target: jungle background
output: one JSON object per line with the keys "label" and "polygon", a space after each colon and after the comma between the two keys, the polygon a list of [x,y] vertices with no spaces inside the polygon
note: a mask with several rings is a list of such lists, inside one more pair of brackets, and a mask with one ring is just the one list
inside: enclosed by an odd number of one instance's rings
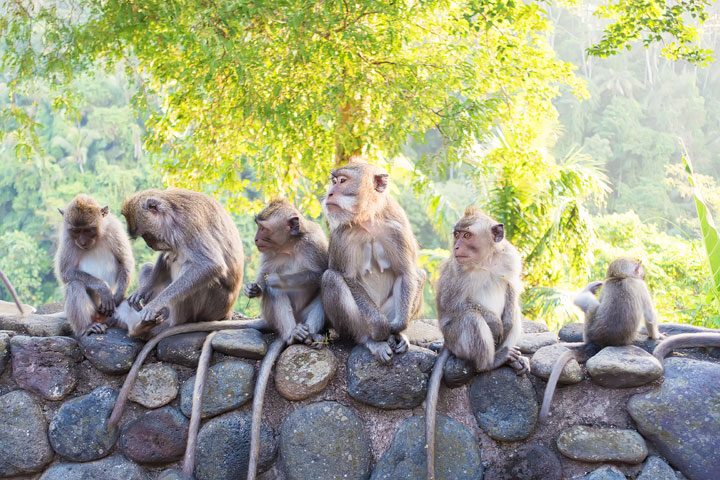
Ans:
{"label": "jungle background", "polygon": [[[642,258],[661,320],[720,328],[720,307],[688,177],[681,162],[684,144],[696,170],[695,181],[712,213],[720,209],[720,66],[713,56],[720,42],[720,8],[707,2],[515,2],[510,0],[453,2],[373,2],[173,1],[0,2],[0,166],[0,267],[11,278],[23,302],[36,305],[61,300],[62,294],[52,270],[60,208],[79,192],[90,193],[117,214],[125,196],[140,189],[164,186],[190,187],[215,196],[231,211],[245,243],[247,281],[257,270],[253,216],[269,198],[283,194],[324,225],[319,205],[332,167],[357,152],[385,166],[391,175],[392,192],[406,209],[422,250],[421,262],[435,280],[441,261],[449,256],[450,228],[468,204],[476,204],[505,224],[508,237],[524,255],[524,312],[556,328],[578,317],[569,295],[592,280],[601,279],[610,260],[624,254]],[[138,263],[152,261],[153,254],[140,239],[133,244]],[[434,316],[433,285],[427,285],[424,316]],[[238,299],[237,310],[257,314],[257,300]]]}

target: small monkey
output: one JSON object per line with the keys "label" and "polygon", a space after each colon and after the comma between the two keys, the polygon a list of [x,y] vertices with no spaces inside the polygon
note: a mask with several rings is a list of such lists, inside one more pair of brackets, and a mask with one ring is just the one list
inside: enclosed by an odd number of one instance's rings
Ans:
{"label": "small monkey", "polygon": [[405,212],[388,193],[388,174],[373,165],[355,159],[331,172],[331,184],[322,205],[331,229],[329,247],[329,267],[322,277],[322,299],[327,318],[340,335],[350,337],[358,344],[364,345],[380,362],[388,363],[393,355],[405,352],[408,347],[407,339],[402,334],[411,319],[415,318],[422,307],[422,291],[426,273],[417,267],[418,247]]}
{"label": "small monkey", "polygon": [[277,338],[271,345],[261,364],[254,392],[249,461],[247,479],[252,480],[256,478],[260,444],[261,415],[266,388],[271,370],[277,358],[286,345],[296,342],[319,348],[323,339],[319,333],[324,325],[324,316],[320,293],[320,282],[328,263],[328,242],[320,226],[303,218],[299,211],[286,200],[273,200],[256,217],[257,231],[254,242],[261,254],[260,270],[257,281],[246,286],[245,293],[250,298],[261,297],[263,317],[269,328],[277,334]]}
{"label": "small monkey", "polygon": [[154,335],[167,328],[184,323],[221,320],[229,317],[242,285],[244,257],[238,230],[227,213],[215,200],[204,194],[183,189],[171,188],[166,190],[148,190],[137,193],[126,200],[122,208],[131,238],[142,237],[150,248],[161,253],[154,265],[146,264],[141,269],[139,287],[122,306],[119,317],[131,336],[142,337]]}
{"label": "small monkey", "polygon": [[[585,312],[584,343],[566,344],[571,350],[560,356],[553,366],[544,395],[543,403],[540,414],[540,420],[545,421],[548,415],[557,382],[566,363],[574,358],[580,363],[584,363],[603,348],[607,346],[625,346],[633,343],[640,324],[644,320],[649,338],[659,340],[665,337],[659,332],[656,312],[644,279],[644,269],[640,261],[628,258],[620,258],[611,262],[604,282],[592,282],[575,297],[574,303]],[[602,287],[599,301],[594,294]]]}
{"label": "small monkey", "polygon": [[55,273],[58,280],[64,287],[65,299],[65,312],[75,335],[79,336],[94,333],[104,333],[107,327],[106,323],[111,323],[116,307],[123,301],[134,267],[134,260],[129,240],[120,222],[114,215],[110,214],[107,206],[102,207],[91,197],[80,193],[63,209],[58,209],[63,218],[63,224],[60,229],[59,244],[55,259]]}
{"label": "small monkey", "polygon": [[435,428],[437,400],[444,365],[451,354],[471,363],[477,371],[488,371],[507,364],[519,374],[527,372],[529,364],[516,345],[522,331],[519,301],[521,286],[521,261],[519,253],[505,238],[504,226],[471,205],[453,228],[454,245],[451,258],[444,263],[436,290],[436,298],[439,323],[444,339],[444,346],[435,362],[429,383],[425,409],[427,453],[427,479],[435,479]]}

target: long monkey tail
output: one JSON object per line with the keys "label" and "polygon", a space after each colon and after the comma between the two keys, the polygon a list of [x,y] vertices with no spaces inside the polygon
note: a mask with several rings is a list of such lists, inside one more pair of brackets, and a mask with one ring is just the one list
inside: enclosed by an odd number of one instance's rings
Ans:
{"label": "long monkey tail", "polygon": [[7,289],[11,295],[21,315],[25,314],[24,308],[22,306],[21,302],[20,302],[16,291],[6,275],[4,273],[1,269],[0,272],[0,278],[5,285]]}
{"label": "long monkey tail", "polygon": [[540,413],[540,421],[545,422],[548,416],[555,390],[560,376],[566,364],[575,357],[575,352],[572,350],[568,350],[561,355],[556,361],[553,366],[544,394],[543,402]]}
{"label": "long monkey tail", "polygon": [[286,341],[277,338],[270,346],[261,364],[257,380],[255,385],[252,410],[252,415],[250,445],[247,480],[255,480],[256,478],[260,447],[260,436],[262,411],[266,389],[271,370],[277,359],[286,346]]}
{"label": "long monkey tail", "polygon": [[450,355],[450,351],[446,348],[443,348],[436,360],[429,380],[427,396],[425,404],[426,442],[427,466],[427,480],[435,480],[435,438],[436,416],[438,396],[443,373],[444,367]]}
{"label": "long monkey tail", "polygon": [[664,340],[654,349],[653,353],[654,357],[661,361],[675,349],[680,348],[703,347],[720,347],[720,333],[708,332],[703,332],[699,333],[690,333],[674,335]]}

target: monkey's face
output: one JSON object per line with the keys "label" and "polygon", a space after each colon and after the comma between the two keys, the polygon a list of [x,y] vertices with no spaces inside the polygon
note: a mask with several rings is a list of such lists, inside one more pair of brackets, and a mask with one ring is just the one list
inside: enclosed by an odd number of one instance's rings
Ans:
{"label": "monkey's face", "polygon": [[77,247],[82,250],[90,250],[95,246],[98,235],[98,229],[97,225],[70,225],[68,228],[68,233]]}
{"label": "monkey's face", "polygon": [[323,203],[324,210],[331,224],[345,224],[353,221],[358,214],[363,213],[381,203],[379,197],[385,194],[388,183],[388,175],[377,171],[373,166],[365,164],[351,164],[347,166],[331,171],[331,182],[326,196]]}
{"label": "monkey's face", "polygon": [[454,242],[453,245],[453,257],[461,266],[468,266],[481,265],[496,246],[500,242],[504,239],[504,225],[495,223],[490,225],[485,222],[476,222],[469,225],[461,220],[455,227],[453,233]]}
{"label": "monkey's face", "polygon": [[172,209],[170,205],[162,199],[155,196],[145,197],[138,194],[127,200],[123,206],[122,213],[125,217],[127,222],[129,235],[133,238],[142,237],[148,246],[155,251],[167,251],[172,249],[169,244],[165,239],[165,234],[167,230],[166,223],[172,223],[172,219],[167,218]]}

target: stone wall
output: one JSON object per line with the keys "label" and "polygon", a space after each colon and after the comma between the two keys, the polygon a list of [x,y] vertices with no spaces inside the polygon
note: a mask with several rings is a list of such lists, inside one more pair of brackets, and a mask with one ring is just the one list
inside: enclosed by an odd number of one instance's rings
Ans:
{"label": "stone wall", "polygon": [[[558,479],[562,478],[663,480],[680,478],[720,480],[720,362],[716,351],[688,350],[664,361],[664,370],[648,353],[655,345],[639,336],[636,347],[605,349],[584,366],[571,364],[564,370],[548,424],[538,423],[539,405],[550,366],[564,348],[555,344],[559,338],[537,322],[526,322],[521,348],[531,358],[532,374],[517,376],[508,367],[471,377],[456,361],[446,368],[446,381],[458,388],[443,386],[440,392],[436,465],[439,479]],[[61,316],[31,315],[25,318],[0,315],[0,478],[59,480],[99,479],[116,480],[176,478],[187,437],[195,368],[205,334],[188,334],[163,340],[145,364],[117,431],[108,430],[106,422],[126,373],[142,344],[116,330],[75,341]],[[423,479],[425,473],[423,403],[435,353],[423,347],[440,335],[432,321],[415,321],[410,333],[416,345],[386,366],[377,364],[363,348],[335,342],[319,352],[299,345],[286,349],[277,365],[266,398],[260,460],[262,479]],[[195,472],[197,480],[246,478],[252,392],[257,368],[271,338],[254,330],[219,332],[212,341],[214,351],[204,401]],[[560,331],[560,340],[575,341],[581,332],[577,324]],[[668,335],[697,329],[688,326],[662,325]]]}

